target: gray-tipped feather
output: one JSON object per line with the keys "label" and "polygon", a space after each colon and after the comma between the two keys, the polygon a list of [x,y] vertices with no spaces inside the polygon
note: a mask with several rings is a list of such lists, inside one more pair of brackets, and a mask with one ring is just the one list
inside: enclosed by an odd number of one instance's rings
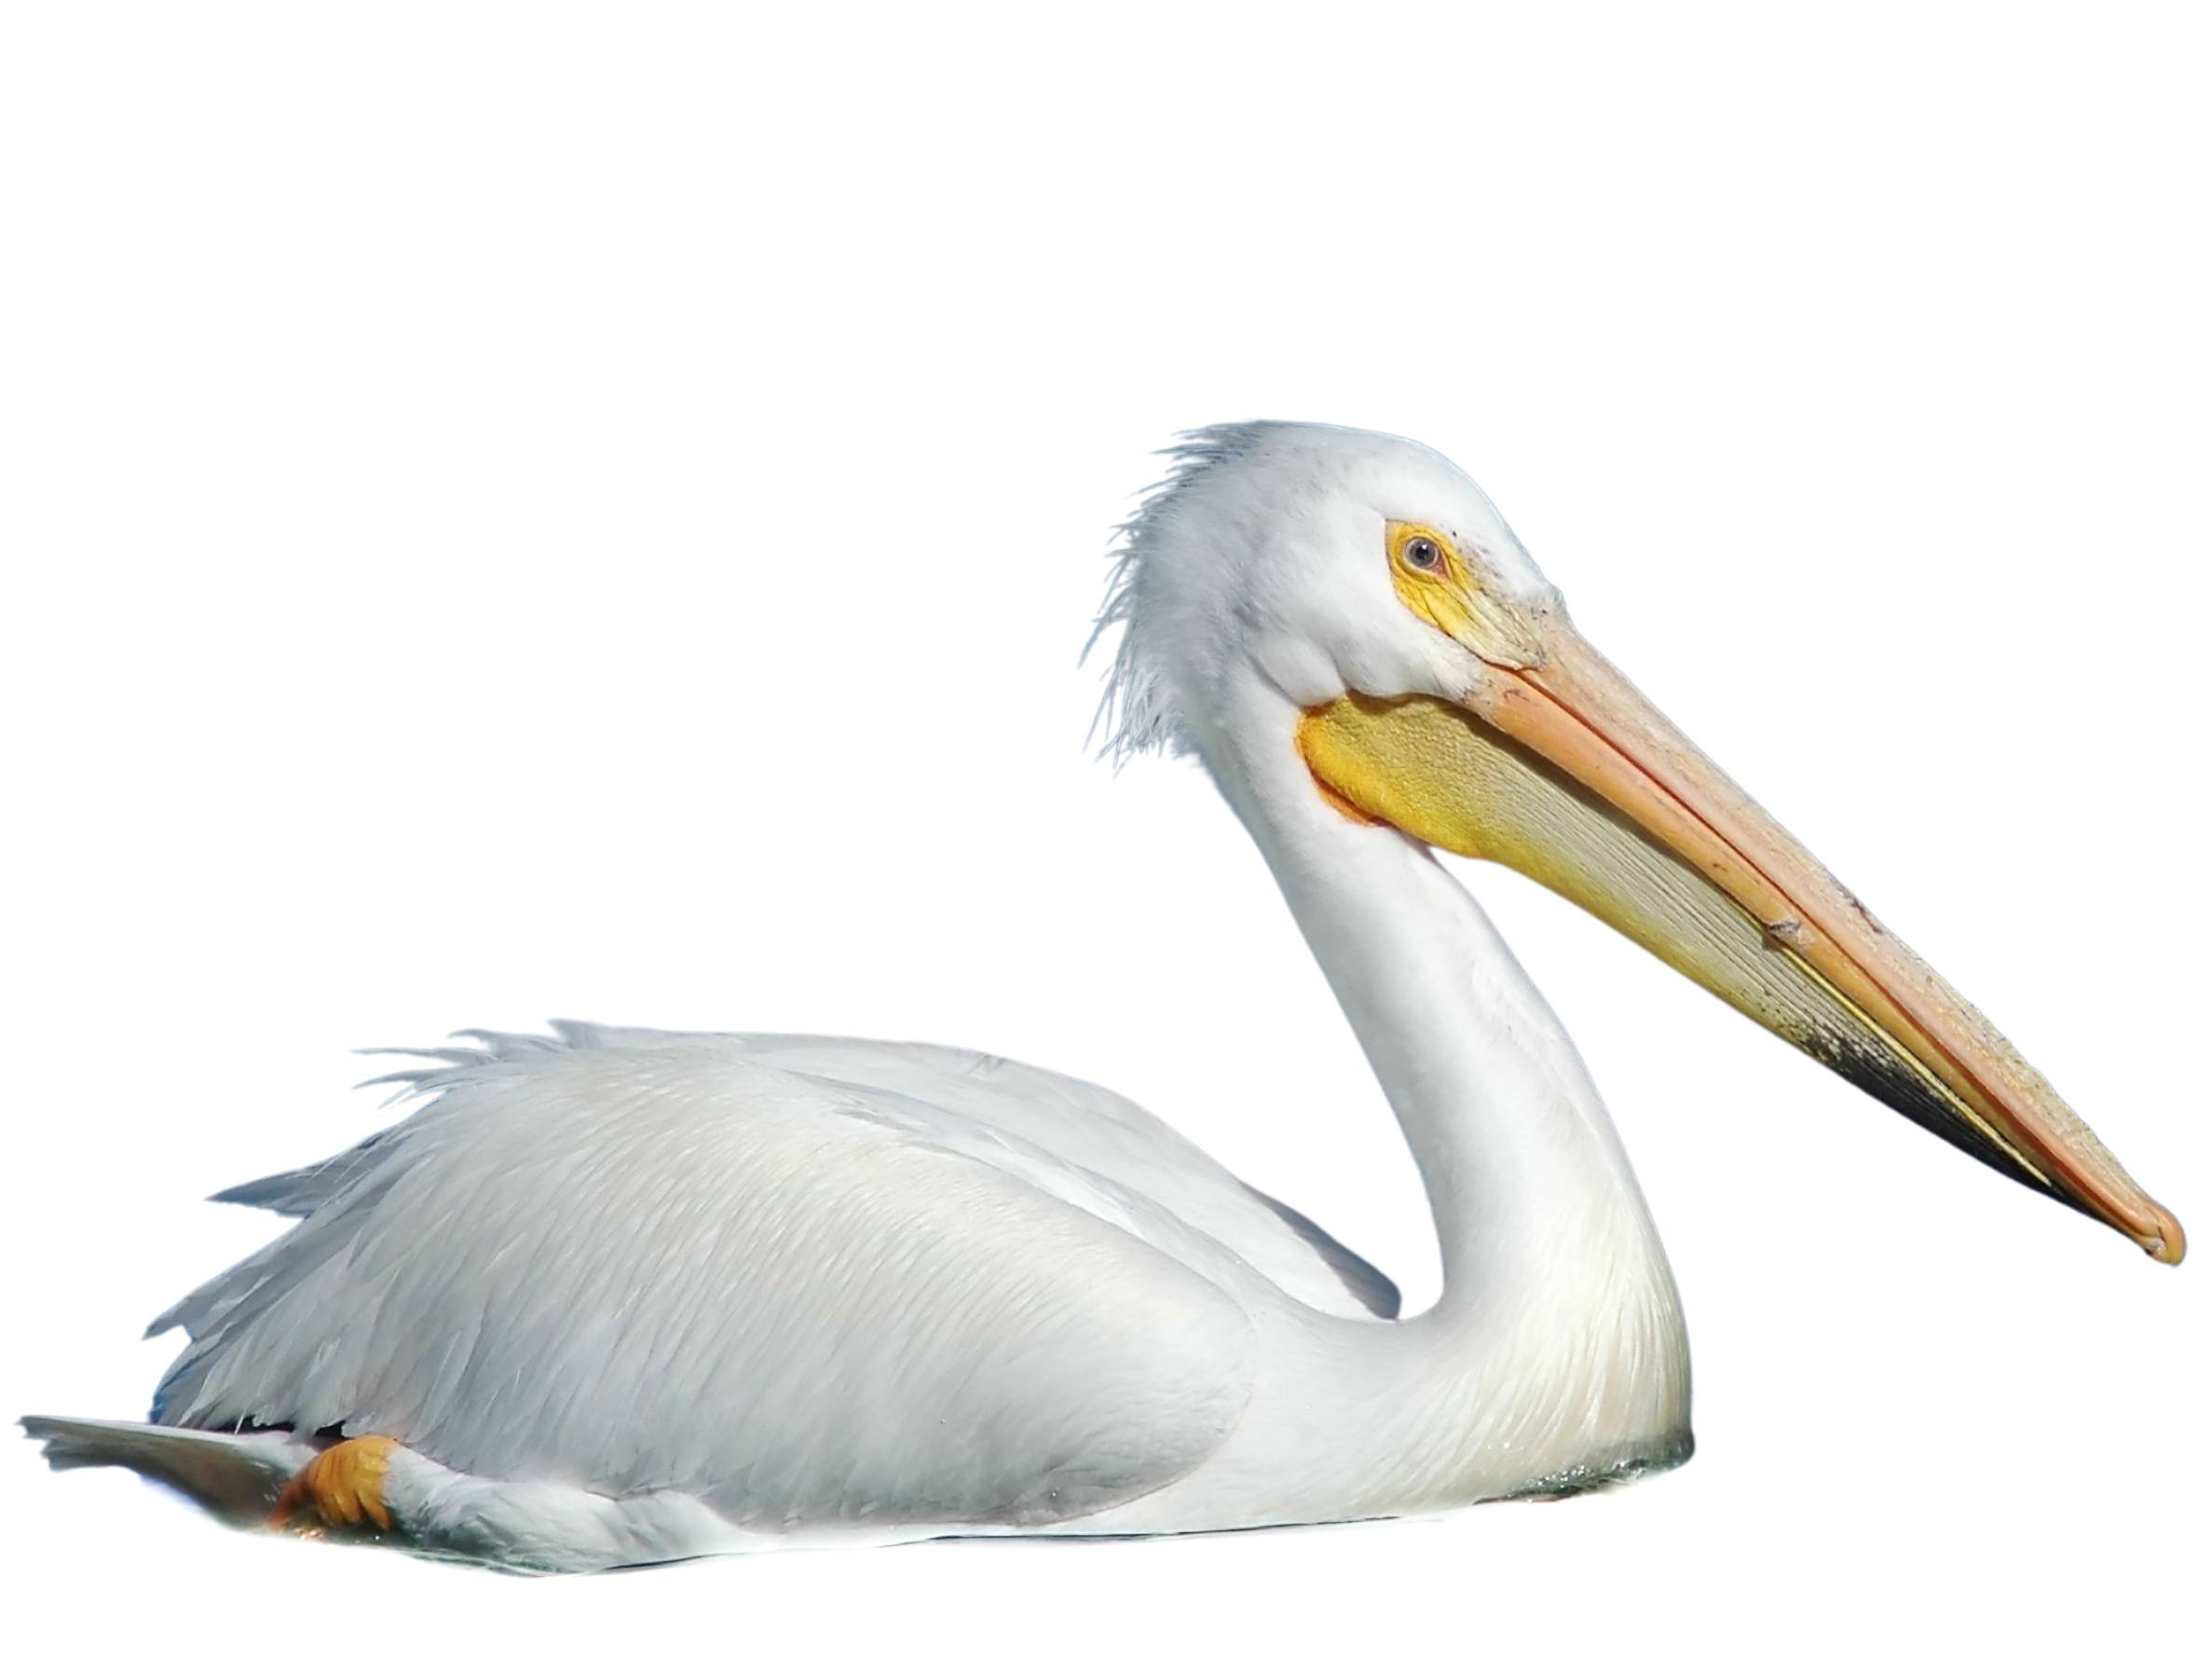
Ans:
{"label": "gray-tipped feather", "polygon": [[223,1518],[242,1526],[266,1520],[288,1481],[315,1456],[316,1445],[281,1433],[225,1433],[130,1422],[30,1415],[20,1420],[26,1433],[41,1443],[46,1460],[56,1470],[110,1466],[127,1469],[173,1488]]}

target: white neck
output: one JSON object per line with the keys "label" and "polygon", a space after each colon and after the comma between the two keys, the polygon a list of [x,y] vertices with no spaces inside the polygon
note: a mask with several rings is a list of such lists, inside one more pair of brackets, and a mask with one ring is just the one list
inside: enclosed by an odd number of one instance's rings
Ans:
{"label": "white neck", "polygon": [[1687,1438],[1687,1358],[1673,1280],[1617,1134],[1567,1035],[1467,891],[1425,849],[1394,830],[1352,822],[1322,797],[1295,747],[1296,707],[1255,679],[1206,747],[1208,766],[1262,850],[1373,1068],[1418,1164],[1439,1232],[1444,1285],[1436,1308],[1366,1351],[1358,1386],[1395,1405],[1376,1431],[1394,1442],[1383,1451],[1410,1467],[1426,1459],[1449,1499],[1493,1495],[1613,1456],[1663,1457],[1662,1444]]}

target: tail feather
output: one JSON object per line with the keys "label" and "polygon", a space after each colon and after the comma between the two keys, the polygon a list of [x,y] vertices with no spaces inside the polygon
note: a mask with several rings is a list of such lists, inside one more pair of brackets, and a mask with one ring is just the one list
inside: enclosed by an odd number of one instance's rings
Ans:
{"label": "tail feather", "polygon": [[175,1489],[224,1519],[244,1525],[266,1519],[287,1482],[316,1455],[317,1444],[280,1431],[228,1433],[164,1427],[147,1423],[34,1416],[20,1419],[27,1434],[39,1441],[48,1464],[56,1470],[107,1466],[123,1467]]}

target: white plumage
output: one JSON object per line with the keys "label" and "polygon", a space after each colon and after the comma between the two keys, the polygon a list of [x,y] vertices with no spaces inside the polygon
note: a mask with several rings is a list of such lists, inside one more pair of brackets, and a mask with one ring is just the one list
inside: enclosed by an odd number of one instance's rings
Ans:
{"label": "white plumage", "polygon": [[[394,1434],[413,1452],[392,1483],[414,1497],[415,1547],[539,1570],[588,1567],[791,1542],[888,1542],[945,1532],[1177,1529],[1131,1514],[1131,1501],[1186,1479],[1246,1417],[1263,1355],[1305,1376],[1293,1405],[1297,1439],[1357,1448],[1365,1436],[1345,1418],[1388,1419],[1388,1400],[1325,1389],[1332,1326],[1385,1326],[1397,1306],[1390,1282],[1302,1217],[1269,1201],[1134,1103],[1095,1086],[970,1050],[848,1039],[652,1032],[563,1022],[553,1038],[479,1034],[481,1047],[420,1051],[442,1063],[391,1077],[428,1098],[405,1121],[328,1160],[217,1195],[302,1217],[296,1227],[161,1314],[149,1335],[181,1325],[192,1339],[157,1391],[156,1423],[260,1446],[266,1476],[242,1493],[249,1514],[332,1435]],[[1257,1501],[1266,1472],[1248,1468],[1232,1489],[1240,1504]],[[1336,1485],[1349,1493],[1367,1480],[1355,1457]]]}
{"label": "white plumage", "polygon": [[[430,1103],[363,1148],[266,1188],[271,1202],[315,1206],[296,1229],[162,1316],[195,1337],[159,1390],[156,1419],[177,1427],[280,1423],[390,1434],[447,1466],[575,1485],[614,1499],[679,1488],[744,1529],[900,1521],[1032,1525],[1088,1512],[1175,1478],[1209,1452],[1244,1406],[1251,1334],[1222,1282],[1251,1276],[1233,1252],[1167,1207],[1184,1208],[1289,1265],[1302,1246],[1287,1227],[1208,1159],[1124,1104],[1026,1070],[999,1084],[977,1057],[916,1049],[573,1029],[562,1044],[494,1039],[486,1056],[424,1078]],[[1301,1276],[1318,1291],[1334,1284],[1308,1249]]]}
{"label": "white plumage", "polygon": [[[1605,1483],[1688,1455],[1687,1350],[1671,1276],[1619,1144],[1565,1033],[1423,837],[1522,862],[1802,1047],[2010,1172],[2178,1254],[2178,1237],[2009,1052],[1984,1066],[2026,1129],[1988,1106],[1979,1072],[1952,1083],[1925,1035],[1964,1005],[1862,943],[1819,870],[1618,682],[1593,680],[1550,588],[1481,491],[1420,446],[1332,428],[1259,424],[1199,433],[1128,531],[1102,625],[1124,628],[1110,695],[1117,747],[1195,753],[1258,842],[1403,1126],[1434,1206],[1446,1282],[1434,1309],[1401,1323],[1388,1280],[1126,1099],[1054,1074],[957,1049],[832,1038],[676,1034],[578,1025],[422,1053],[412,1116],[332,1160],[223,1194],[299,1217],[292,1230],[161,1316],[191,1339],[159,1387],[152,1426],[28,1419],[57,1463],[120,1462],[172,1482],[226,1515],[261,1517],[333,1444],[397,1443],[374,1488],[403,1544],[524,1569],[590,1568],[778,1544],[994,1533],[1160,1532],[1372,1516]],[[1522,732],[1531,699],[1575,696],[1626,734],[1604,749],[1569,727],[1550,771],[1485,730]],[[1873,963],[1874,991],[1835,988],[1833,939]],[[1429,720],[1401,753],[1392,709]],[[1657,799],[1709,802],[1678,824]]]}

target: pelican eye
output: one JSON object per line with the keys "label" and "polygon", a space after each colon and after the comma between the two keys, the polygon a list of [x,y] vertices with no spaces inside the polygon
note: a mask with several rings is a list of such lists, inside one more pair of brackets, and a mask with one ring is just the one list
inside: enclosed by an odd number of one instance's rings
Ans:
{"label": "pelican eye", "polygon": [[1454,579],[1460,575],[1455,550],[1448,534],[1430,524],[1406,521],[1392,521],[1387,528],[1386,550],[1400,577]]}
{"label": "pelican eye", "polygon": [[1477,572],[1469,569],[1466,553],[1450,532],[1429,522],[1393,520],[1387,523],[1386,549],[1389,576],[1398,598],[1413,615],[1469,650],[1477,650],[1477,641],[1496,631],[1495,619],[1487,615],[1497,608],[1484,597]]}

